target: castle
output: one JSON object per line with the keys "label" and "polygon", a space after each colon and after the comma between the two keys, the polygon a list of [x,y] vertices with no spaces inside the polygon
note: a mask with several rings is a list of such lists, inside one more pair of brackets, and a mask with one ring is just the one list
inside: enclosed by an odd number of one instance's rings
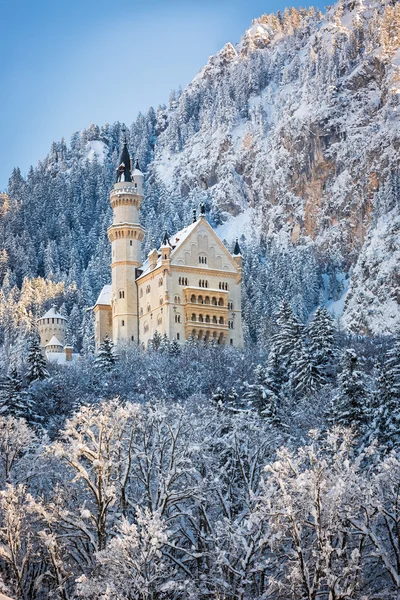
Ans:
{"label": "castle", "polygon": [[145,349],[156,332],[182,343],[190,337],[207,342],[213,340],[217,343],[243,347],[241,301],[242,257],[237,240],[233,255],[227,250],[206,219],[204,206],[198,218],[194,212],[193,223],[171,236],[166,232],[160,248],[151,250],[146,261],[142,264],[141,247],[145,232],[138,219],[143,196],[144,177],[137,161],[133,169],[125,139],[117,170],[116,182],[110,194],[110,200],[113,211],[113,222],[107,231],[112,248],[112,283],[103,287],[94,308],[95,318],[95,345],[97,351],[106,335],[116,344],[136,344]]}

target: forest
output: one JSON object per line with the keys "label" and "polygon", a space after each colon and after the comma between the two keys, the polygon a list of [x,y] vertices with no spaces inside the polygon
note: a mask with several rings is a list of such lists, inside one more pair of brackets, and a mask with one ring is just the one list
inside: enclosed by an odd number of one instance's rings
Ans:
{"label": "forest", "polygon": [[393,598],[400,593],[399,545],[400,475],[399,445],[400,339],[358,337],[338,331],[325,308],[318,308],[307,324],[301,323],[285,300],[275,315],[269,340],[242,350],[188,340],[184,346],[155,334],[148,352],[135,347],[115,348],[107,338],[96,355],[88,354],[67,368],[44,362],[36,338],[32,339],[24,369],[14,369],[1,379],[0,454],[0,555],[3,591],[18,599],[196,599]]}

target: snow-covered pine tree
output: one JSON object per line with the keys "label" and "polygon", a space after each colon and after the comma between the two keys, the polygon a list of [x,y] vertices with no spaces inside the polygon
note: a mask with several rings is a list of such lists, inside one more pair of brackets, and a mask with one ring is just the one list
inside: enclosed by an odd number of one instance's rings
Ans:
{"label": "snow-covered pine tree", "polygon": [[385,363],[386,372],[391,385],[392,393],[393,398],[400,404],[400,333],[398,333],[393,344],[392,348],[388,351],[387,356]]}
{"label": "snow-covered pine tree", "polygon": [[378,362],[375,366],[375,387],[371,404],[370,415],[371,424],[370,426],[369,437],[371,441],[376,439],[383,451],[389,451],[400,446],[400,344],[398,339],[386,355],[383,361]]}
{"label": "snow-covered pine tree", "polygon": [[174,338],[170,343],[168,349],[168,351],[169,355],[173,356],[177,356],[180,355],[181,351],[181,347],[177,340]]}
{"label": "snow-covered pine tree", "polygon": [[149,342],[149,346],[152,350],[157,352],[160,348],[162,344],[162,337],[157,330],[156,330],[153,335],[153,336]]}
{"label": "snow-covered pine tree", "polygon": [[2,400],[5,404],[6,414],[19,418],[24,418],[30,421],[33,413],[33,403],[31,397],[24,388],[23,379],[15,367],[12,367],[9,373],[6,377],[6,381],[4,386],[1,391],[2,395]]}
{"label": "snow-covered pine tree", "polygon": [[363,429],[367,417],[369,405],[370,393],[366,376],[360,369],[358,357],[354,349],[346,349],[343,353],[341,359],[341,371],[338,377],[338,389],[337,394],[333,397],[330,408],[328,417],[328,421],[333,424],[341,425],[347,427],[354,425],[359,431]]}
{"label": "snow-covered pine tree", "polygon": [[335,369],[336,351],[335,329],[332,318],[325,308],[318,307],[313,318],[307,328],[308,346],[308,350],[311,358],[314,364],[319,371],[323,382],[327,382],[333,377]]}
{"label": "snow-covered pine tree", "polygon": [[283,300],[276,316],[276,321],[279,327],[278,331],[273,337],[273,344],[285,381],[288,381],[290,377],[291,366],[296,355],[300,351],[302,340],[302,331],[303,327],[295,316],[288,302]]}
{"label": "snow-covered pine tree", "polygon": [[29,349],[27,361],[28,363],[28,368],[26,374],[26,378],[29,384],[39,380],[45,380],[49,375],[48,373],[46,360],[43,355],[39,343],[39,339],[36,335],[32,337]]}
{"label": "snow-covered pine tree", "polygon": [[301,396],[311,392],[316,392],[321,385],[323,381],[320,371],[304,342],[300,339],[298,342],[298,346],[293,355],[293,363],[290,369],[290,386],[294,393]]}
{"label": "snow-covered pine tree", "polygon": [[254,370],[254,383],[251,384],[247,383],[245,392],[243,396],[246,406],[255,410],[266,419],[274,421],[276,417],[276,397],[273,391],[270,389],[266,371],[262,365],[257,365]]}
{"label": "snow-covered pine tree", "polygon": [[114,352],[114,346],[112,341],[107,334],[103,340],[95,357],[95,368],[104,373],[110,373],[114,369],[116,362],[117,358]]}

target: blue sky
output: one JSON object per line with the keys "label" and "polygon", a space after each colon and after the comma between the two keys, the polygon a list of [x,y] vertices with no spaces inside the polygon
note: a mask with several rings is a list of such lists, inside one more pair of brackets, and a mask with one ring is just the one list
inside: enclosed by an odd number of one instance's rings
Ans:
{"label": "blue sky", "polygon": [[[141,0],[126,0],[119,2],[112,0],[0,0],[0,78],[1,84],[0,117],[0,191],[6,188],[8,179],[13,167],[18,165],[25,175],[30,166],[46,155],[53,140],[65,138],[68,143],[72,133],[94,122],[99,125],[119,120],[130,124],[139,112],[167,101],[171,89],[187,85],[210,56],[228,42],[237,43],[253,18],[291,5],[298,6],[303,3],[293,0]],[[323,7],[323,2],[313,2],[314,6]]]}

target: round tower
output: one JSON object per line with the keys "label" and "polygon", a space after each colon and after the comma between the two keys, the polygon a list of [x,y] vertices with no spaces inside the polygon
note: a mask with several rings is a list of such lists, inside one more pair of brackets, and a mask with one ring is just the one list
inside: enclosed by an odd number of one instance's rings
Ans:
{"label": "round tower", "polygon": [[142,266],[141,255],[141,246],[144,236],[144,229],[139,223],[139,212],[143,196],[143,183],[144,177],[137,162],[132,172],[131,162],[125,138],[117,170],[116,182],[110,194],[110,201],[113,211],[113,223],[108,230],[108,235],[112,248],[112,336],[114,344],[123,343],[138,343],[138,300],[136,280],[136,270]]}
{"label": "round tower", "polygon": [[64,316],[57,312],[55,304],[37,321],[38,331],[40,338],[40,344],[44,349],[54,336],[58,342],[63,345],[65,341],[66,330],[67,324],[67,320]]}

